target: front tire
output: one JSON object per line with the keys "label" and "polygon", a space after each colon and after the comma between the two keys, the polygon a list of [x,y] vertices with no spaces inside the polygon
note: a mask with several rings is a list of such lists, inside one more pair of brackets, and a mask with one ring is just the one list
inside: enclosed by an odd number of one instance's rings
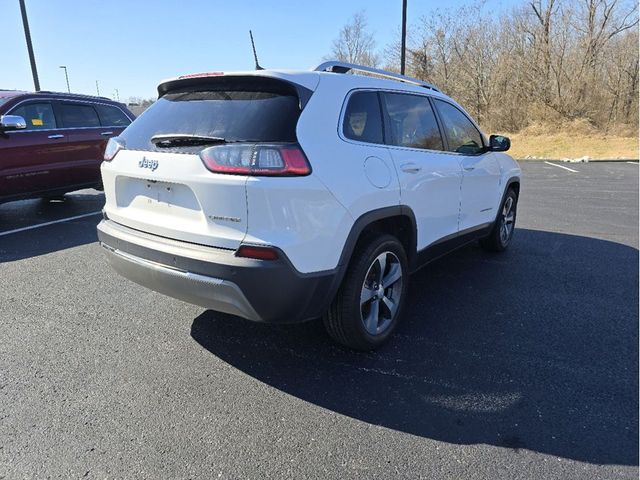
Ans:
{"label": "front tire", "polygon": [[508,247],[512,239],[515,227],[518,197],[516,193],[513,189],[509,189],[501,206],[500,212],[495,222],[491,232],[488,236],[480,240],[481,246],[487,250],[495,252],[502,252]]}
{"label": "front tire", "polygon": [[355,253],[351,261],[342,284],[332,304],[323,319],[328,334],[336,341],[352,349],[366,351],[377,348],[388,339],[398,322],[408,292],[408,261],[402,244],[393,236],[384,234],[370,239]]}

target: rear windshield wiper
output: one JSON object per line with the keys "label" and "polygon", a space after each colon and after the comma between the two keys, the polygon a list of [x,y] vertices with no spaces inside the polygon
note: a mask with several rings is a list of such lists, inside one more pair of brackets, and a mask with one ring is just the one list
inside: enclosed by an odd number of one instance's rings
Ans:
{"label": "rear windshield wiper", "polygon": [[175,146],[193,146],[214,144],[221,143],[228,143],[225,139],[221,137],[206,136],[175,133],[177,134],[162,134],[154,135],[150,140],[156,147],[163,148],[167,148]]}

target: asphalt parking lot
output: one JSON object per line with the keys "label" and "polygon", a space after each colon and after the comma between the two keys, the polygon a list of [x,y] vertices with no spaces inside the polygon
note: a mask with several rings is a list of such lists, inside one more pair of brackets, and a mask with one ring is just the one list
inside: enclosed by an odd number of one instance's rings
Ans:
{"label": "asphalt parking lot", "polygon": [[62,204],[36,200],[0,205],[0,478],[510,478],[638,478],[638,165],[625,162],[564,165],[575,171],[539,162],[523,164],[524,176],[514,243],[504,255],[487,254],[474,244],[428,266],[413,277],[405,319],[390,343],[376,353],[356,354],[332,345],[319,322],[290,326],[270,327],[211,312],[157,294],[120,278],[108,267],[94,233],[104,196],[92,190],[73,194]]}

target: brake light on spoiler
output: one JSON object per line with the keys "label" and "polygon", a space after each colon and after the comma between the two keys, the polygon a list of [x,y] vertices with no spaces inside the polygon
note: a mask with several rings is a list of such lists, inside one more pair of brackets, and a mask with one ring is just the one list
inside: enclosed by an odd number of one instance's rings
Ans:
{"label": "brake light on spoiler", "polygon": [[178,77],[178,79],[184,79],[195,78],[208,77],[223,76],[225,72],[207,72],[203,73],[199,73],[183,75]]}

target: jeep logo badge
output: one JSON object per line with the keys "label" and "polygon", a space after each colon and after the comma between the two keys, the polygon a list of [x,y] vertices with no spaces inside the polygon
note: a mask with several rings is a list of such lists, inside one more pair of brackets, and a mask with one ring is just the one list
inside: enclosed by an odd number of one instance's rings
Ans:
{"label": "jeep logo badge", "polygon": [[148,159],[144,156],[138,163],[139,168],[146,168],[152,170],[150,171],[154,171],[158,168],[159,164],[157,160]]}

